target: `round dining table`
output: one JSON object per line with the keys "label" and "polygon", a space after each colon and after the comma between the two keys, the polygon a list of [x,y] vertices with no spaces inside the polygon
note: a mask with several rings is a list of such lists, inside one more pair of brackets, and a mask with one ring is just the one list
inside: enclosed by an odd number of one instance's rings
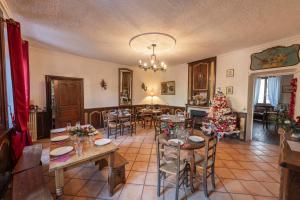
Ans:
{"label": "round dining table", "polygon": [[[197,142],[191,141],[188,137],[185,141],[183,140],[184,143],[180,146],[180,150],[187,151],[187,155],[189,159],[190,166],[190,183],[192,192],[194,191],[193,180],[194,176],[196,172],[194,170],[196,169],[195,165],[195,161],[194,150],[200,149],[204,147],[205,147],[205,140],[202,142]],[[174,136],[170,137],[170,134],[163,134],[163,133],[158,136],[158,138],[159,142],[165,144],[169,144],[167,140],[174,139]]]}

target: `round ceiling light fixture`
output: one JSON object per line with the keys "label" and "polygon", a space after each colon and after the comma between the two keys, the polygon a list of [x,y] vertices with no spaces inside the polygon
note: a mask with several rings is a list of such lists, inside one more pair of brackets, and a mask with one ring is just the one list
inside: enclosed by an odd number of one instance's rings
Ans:
{"label": "round ceiling light fixture", "polygon": [[147,61],[139,60],[138,64],[140,68],[145,70],[146,71],[149,69],[156,71],[161,70],[159,71],[164,71],[167,69],[167,65],[163,61],[159,61],[157,58],[157,53],[161,53],[169,50],[175,47],[176,43],[176,39],[172,36],[168,34],[164,33],[154,32],[148,32],[150,33],[145,33],[137,35],[130,39],[129,44],[130,47],[136,51],[139,52],[149,55],[150,55],[150,59]]}

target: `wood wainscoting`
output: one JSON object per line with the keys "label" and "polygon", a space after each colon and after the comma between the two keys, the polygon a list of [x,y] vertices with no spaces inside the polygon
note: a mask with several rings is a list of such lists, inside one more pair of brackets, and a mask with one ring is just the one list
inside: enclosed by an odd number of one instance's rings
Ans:
{"label": "wood wainscoting", "polygon": [[[130,109],[134,112],[135,112],[137,107],[145,107],[150,105],[143,104],[143,105],[121,106],[105,107],[93,108],[89,108],[84,110],[84,114],[85,124],[90,124],[94,126],[96,128],[103,128],[103,124],[102,113],[100,112],[107,110],[111,110],[123,108],[125,109],[126,108]],[[160,108],[164,114],[165,113],[174,114],[175,110],[179,109],[180,110],[183,112],[185,111],[185,107],[175,106],[166,105],[162,105],[156,104],[157,105],[153,105],[153,107],[158,108]]]}

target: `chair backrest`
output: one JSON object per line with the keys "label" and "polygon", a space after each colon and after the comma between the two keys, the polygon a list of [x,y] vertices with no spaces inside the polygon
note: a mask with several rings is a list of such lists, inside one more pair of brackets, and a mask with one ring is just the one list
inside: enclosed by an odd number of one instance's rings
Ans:
{"label": "chair backrest", "polygon": [[[163,163],[166,163],[171,162],[175,163],[175,166],[174,165],[172,166],[172,165],[169,167],[176,167],[175,168],[176,174],[179,174],[180,168],[180,144],[170,143],[168,143],[165,139],[164,141],[160,141],[160,137],[158,140],[157,138],[157,165],[159,170]],[[174,170],[170,169],[169,171],[170,173],[174,173]]]}
{"label": "chair backrest", "polygon": [[174,113],[177,114],[184,113],[184,111],[180,109],[176,108],[178,109],[175,109]]}
{"label": "chair backrest", "polygon": [[216,150],[217,144],[218,138],[217,140],[217,135],[213,135],[215,136],[208,137],[208,138],[205,142],[205,161],[206,167],[214,165],[216,156]]}
{"label": "chair backrest", "polygon": [[101,113],[103,121],[107,120],[107,112],[109,111],[105,110],[103,111],[101,111]]}
{"label": "chair backrest", "polygon": [[195,123],[194,118],[189,118],[185,119],[185,129],[188,129],[189,130],[191,134],[193,134],[194,128]]}

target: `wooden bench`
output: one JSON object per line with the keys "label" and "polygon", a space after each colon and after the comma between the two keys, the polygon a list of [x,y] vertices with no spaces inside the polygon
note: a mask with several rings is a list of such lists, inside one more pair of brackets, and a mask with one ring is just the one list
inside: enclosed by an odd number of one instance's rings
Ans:
{"label": "wooden bench", "polygon": [[[118,153],[116,151],[114,158],[113,175],[113,179],[107,182],[111,183],[111,187],[116,188],[118,185],[122,183],[125,184],[126,180],[125,171],[125,165],[128,164],[128,161],[122,156]],[[97,161],[97,162],[99,166],[99,170],[102,170],[103,168],[108,166],[108,159],[106,158],[104,158],[99,161]]]}
{"label": "wooden bench", "polygon": [[13,171],[12,197],[12,200],[20,200],[18,199],[27,200],[37,200],[35,199],[44,200],[54,199],[53,198],[48,188],[46,183],[44,181],[42,167],[41,165],[42,145],[39,144],[37,145],[28,146],[24,148],[23,153],[21,157],[18,161]]}
{"label": "wooden bench", "polygon": [[42,145],[40,144],[35,144],[37,145],[27,146],[23,149],[23,153],[19,160],[18,161],[13,171],[13,174],[19,173],[23,171],[28,170],[39,165],[40,165],[41,161],[42,149]]}
{"label": "wooden bench", "polygon": [[16,174],[13,177],[12,196],[12,200],[21,200],[19,199],[26,200],[46,200],[53,199],[53,198],[47,186],[44,181],[43,176],[42,168],[41,166],[37,166],[35,167]]}

